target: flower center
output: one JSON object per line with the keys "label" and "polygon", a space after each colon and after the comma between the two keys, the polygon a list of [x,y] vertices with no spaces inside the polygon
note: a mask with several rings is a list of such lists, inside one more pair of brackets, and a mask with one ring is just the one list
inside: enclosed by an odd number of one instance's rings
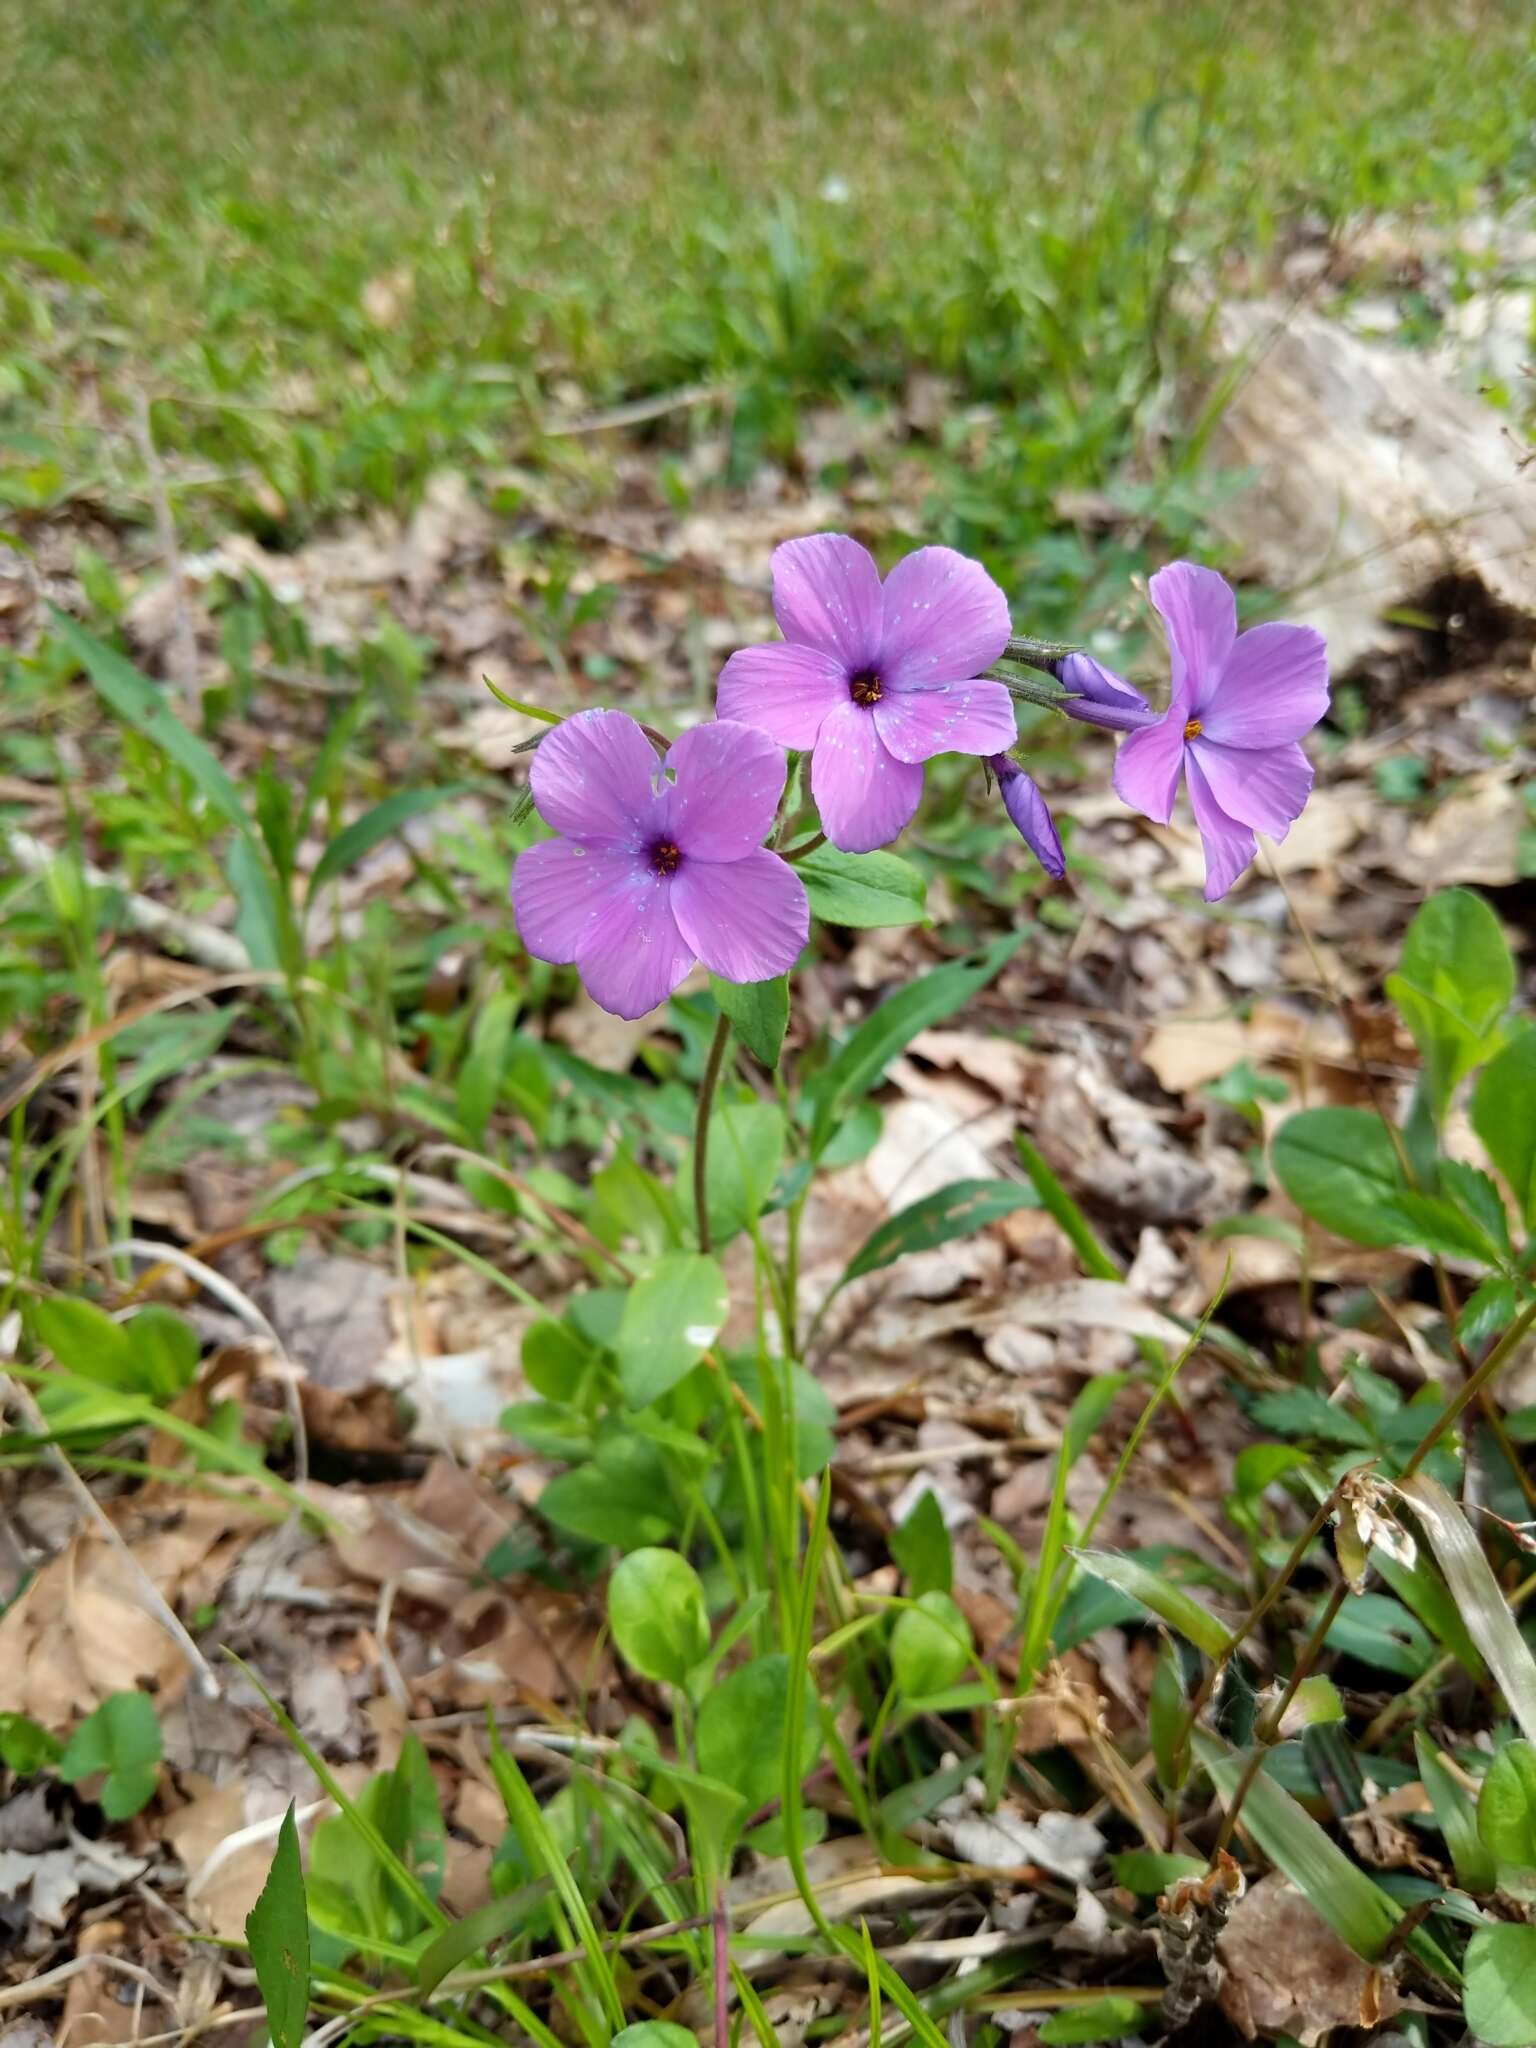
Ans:
{"label": "flower center", "polygon": [[849,692],[851,700],[862,707],[869,708],[880,702],[884,693],[882,680],[874,671],[865,669],[850,677]]}
{"label": "flower center", "polygon": [[1190,718],[1185,725],[1183,735],[1185,741],[1192,741],[1203,733],[1203,724],[1199,718]]}
{"label": "flower center", "polygon": [[669,876],[675,873],[679,867],[681,856],[679,847],[673,842],[666,840],[657,840],[649,850],[650,864],[653,872],[662,876]]}

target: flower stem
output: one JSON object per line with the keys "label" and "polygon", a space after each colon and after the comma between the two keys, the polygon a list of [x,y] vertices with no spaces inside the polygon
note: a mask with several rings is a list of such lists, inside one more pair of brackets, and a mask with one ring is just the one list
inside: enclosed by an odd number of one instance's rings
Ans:
{"label": "flower stem", "polygon": [[706,1198],[708,1132],[713,1102],[730,1034],[730,1021],[723,1013],[718,1020],[707,1058],[698,1101],[693,1159],[693,1187],[699,1251],[708,1254],[712,1248]]}
{"label": "flower stem", "polygon": [[1341,1578],[1324,1604],[1279,1701],[1254,1730],[1254,1746],[1233,1793],[1212,1852],[1212,1862],[1229,1847],[1245,1798],[1278,1736],[1285,1715],[1315,1661],[1329,1629],[1350,1592],[1349,1582]]}
{"label": "flower stem", "polygon": [[781,856],[786,862],[793,863],[803,859],[827,842],[825,832],[818,832],[814,836],[795,847],[785,850]]}
{"label": "flower stem", "polygon": [[1532,1302],[1512,1324],[1482,1362],[1466,1381],[1416,1447],[1403,1468],[1400,1478],[1405,1479],[1413,1475],[1441,1437],[1488,1385],[1536,1322],[1536,1302]]}

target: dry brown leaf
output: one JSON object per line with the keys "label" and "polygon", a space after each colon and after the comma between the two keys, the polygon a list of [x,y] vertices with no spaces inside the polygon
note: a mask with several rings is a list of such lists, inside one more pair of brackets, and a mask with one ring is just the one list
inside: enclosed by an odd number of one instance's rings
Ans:
{"label": "dry brown leaf", "polygon": [[[0,1617],[0,1710],[25,1713],[53,1732],[66,1731],[110,1693],[140,1684],[153,1689],[160,1709],[180,1695],[188,1674],[181,1649],[142,1605],[140,1583],[124,1556],[94,1525],[83,1525]],[[224,1497],[178,1496],[174,1504],[130,1505],[113,1516],[135,1562],[173,1608],[186,1615],[213,1600],[244,1547],[270,1524],[265,1516]]]}
{"label": "dry brown leaf", "polygon": [[1451,795],[1410,831],[1407,844],[1409,862],[1404,876],[1418,886],[1430,875],[1437,887],[1470,883],[1496,887],[1513,883],[1520,875],[1520,841],[1528,818],[1519,783],[1502,773],[1476,778]]}
{"label": "dry brown leaf", "polygon": [[1227,1972],[1219,2002],[1248,2040],[1259,2034],[1288,2034],[1309,2048],[1336,2028],[1369,2027],[1401,2010],[1401,2001],[1391,1978],[1350,1951],[1298,1890],[1276,1873],[1255,1884],[1236,1906],[1218,1942],[1218,1954]]}
{"label": "dry brown leaf", "polygon": [[[97,1964],[82,1970],[67,1983],[59,2038],[71,2048],[112,2048],[164,2030],[168,2019],[160,2003],[138,1982]],[[124,1921],[108,1919],[81,1929],[75,1949],[78,1956],[112,1954],[137,1963],[139,1958]]]}

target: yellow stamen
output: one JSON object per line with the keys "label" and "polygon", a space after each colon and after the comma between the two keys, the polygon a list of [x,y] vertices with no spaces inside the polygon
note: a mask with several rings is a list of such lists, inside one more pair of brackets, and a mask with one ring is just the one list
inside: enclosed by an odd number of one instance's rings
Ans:
{"label": "yellow stamen", "polygon": [[1186,723],[1183,735],[1186,741],[1191,741],[1201,735],[1203,728],[1201,720],[1197,718],[1191,718]]}

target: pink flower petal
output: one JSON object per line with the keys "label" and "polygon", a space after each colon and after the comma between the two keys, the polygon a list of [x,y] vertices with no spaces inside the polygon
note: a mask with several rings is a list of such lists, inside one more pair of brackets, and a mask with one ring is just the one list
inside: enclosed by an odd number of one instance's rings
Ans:
{"label": "pink flower petal", "polygon": [[849,701],[831,713],[823,724],[812,760],[812,792],[828,837],[841,851],[866,852],[890,843],[910,821],[921,798],[923,768],[898,761],[883,744],[870,711]]}
{"label": "pink flower petal", "polygon": [[886,579],[883,590],[884,622],[876,669],[889,691],[974,678],[999,658],[1012,632],[1008,603],[1001,589],[978,563],[950,548],[932,545],[904,556]]}
{"label": "pink flower petal", "polygon": [[782,747],[757,727],[724,720],[693,727],[672,744],[665,761],[676,781],[664,790],[664,830],[681,850],[685,861],[736,862],[760,844],[772,827],[785,780],[786,765]]}
{"label": "pink flower petal", "polygon": [[662,764],[635,720],[616,710],[584,710],[551,729],[540,741],[530,770],[531,791],[540,814],[553,829],[596,846],[637,846],[650,828],[658,805],[657,782]]}
{"label": "pink flower petal", "polygon": [[786,542],[775,549],[771,559],[774,613],[786,640],[816,648],[838,660],[849,675],[873,665],[880,646],[882,603],[878,569],[868,551],[846,534],[820,534]]}
{"label": "pink flower petal", "polygon": [[1212,902],[1224,897],[1255,857],[1257,848],[1253,830],[1229,817],[1215,799],[1198,760],[1191,755],[1187,763],[1190,798],[1206,859],[1205,901]]}
{"label": "pink flower petal", "polygon": [[1330,703],[1326,645],[1322,635],[1310,628],[1271,622],[1249,629],[1237,638],[1216,687],[1199,714],[1206,736],[1221,743],[1242,748],[1263,748],[1298,740],[1324,716]]}
{"label": "pink flower petal", "polygon": [[711,971],[732,983],[765,980],[789,971],[808,940],[809,910],[804,885],[789,864],[761,846],[729,864],[684,861],[673,883],[671,906],[683,939]]}
{"label": "pink flower petal", "polygon": [[569,964],[577,958],[583,937],[601,917],[609,899],[627,890],[635,874],[646,874],[643,857],[630,850],[589,847],[573,840],[557,839],[537,843],[519,855],[513,867],[511,895],[514,914],[523,944],[532,955],[555,964]]}
{"label": "pink flower petal", "polygon": [[607,892],[584,927],[576,952],[576,967],[592,998],[608,1012],[630,1020],[646,1015],[664,1001],[692,967],[695,956],[679,932],[670,901],[676,878],[656,874],[641,862],[632,862],[619,886]]}
{"label": "pink flower petal", "polygon": [[1224,578],[1212,570],[1182,560],[1159,570],[1150,580],[1148,593],[1166,625],[1172,658],[1173,706],[1188,698],[1191,711],[1198,713],[1215,689],[1236,636],[1236,607],[1234,593]]}
{"label": "pink flower petal", "polygon": [[1157,724],[1131,734],[1120,746],[1114,766],[1113,786],[1123,802],[1155,821],[1166,825],[1171,817],[1185,754],[1182,714],[1169,713]]}
{"label": "pink flower petal", "polygon": [[1084,651],[1073,651],[1060,661],[1057,676],[1065,689],[1075,694],[1060,706],[1069,717],[1110,729],[1134,730],[1154,722],[1159,715],[1151,709],[1142,693]]}
{"label": "pink flower petal", "polygon": [[837,704],[848,701],[849,671],[840,660],[817,648],[785,642],[756,645],[734,653],[726,663],[717,687],[716,713],[719,720],[739,721],[760,728],[781,746],[802,749],[813,747],[823,719]]}
{"label": "pink flower petal", "polygon": [[1296,742],[1261,749],[1239,748],[1218,744],[1203,736],[1189,745],[1215,801],[1230,819],[1281,840],[1307,803],[1315,773],[1302,747]]}
{"label": "pink flower petal", "polygon": [[945,751],[987,755],[1014,745],[1018,735],[1012,699],[1003,684],[982,679],[967,683],[943,683],[928,687],[888,690],[873,708],[875,728],[889,752],[902,762],[922,763]]}
{"label": "pink flower petal", "polygon": [[1044,870],[1056,880],[1065,877],[1066,865],[1060,837],[1044,797],[1033,779],[1006,756],[998,756],[991,762],[1008,815]]}

